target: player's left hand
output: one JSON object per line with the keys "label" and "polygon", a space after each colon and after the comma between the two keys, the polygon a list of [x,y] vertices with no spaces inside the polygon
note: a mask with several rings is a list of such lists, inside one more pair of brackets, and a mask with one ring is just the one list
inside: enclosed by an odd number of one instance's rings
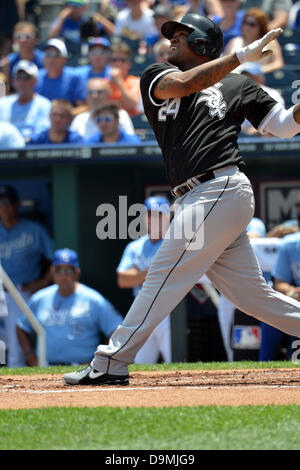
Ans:
{"label": "player's left hand", "polygon": [[255,62],[260,60],[263,58],[272,54],[272,50],[265,50],[264,48],[272,41],[280,36],[283,31],[281,28],[279,28],[270,31],[260,39],[244,47],[237,50],[236,53],[238,59],[240,63],[251,62]]}

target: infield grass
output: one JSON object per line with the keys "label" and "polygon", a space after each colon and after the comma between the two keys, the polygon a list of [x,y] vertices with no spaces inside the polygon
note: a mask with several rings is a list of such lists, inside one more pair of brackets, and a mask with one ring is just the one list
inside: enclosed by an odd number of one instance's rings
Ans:
{"label": "infield grass", "polygon": [[13,410],[0,411],[0,420],[1,450],[23,449],[38,450],[138,450],[142,449],[153,450],[281,450],[298,450],[300,446],[299,424],[300,420],[300,406],[260,406],[226,407],[208,406],[210,407],[148,408],[57,408]]}

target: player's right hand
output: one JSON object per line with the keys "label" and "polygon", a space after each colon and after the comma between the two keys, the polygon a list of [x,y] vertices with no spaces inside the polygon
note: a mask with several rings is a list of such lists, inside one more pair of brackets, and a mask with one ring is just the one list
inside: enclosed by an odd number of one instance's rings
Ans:
{"label": "player's right hand", "polygon": [[280,28],[278,28],[270,31],[260,39],[244,47],[237,50],[236,53],[238,59],[240,63],[250,62],[254,62],[258,61],[264,57],[272,54],[272,50],[264,50],[265,46],[275,39],[284,31]]}

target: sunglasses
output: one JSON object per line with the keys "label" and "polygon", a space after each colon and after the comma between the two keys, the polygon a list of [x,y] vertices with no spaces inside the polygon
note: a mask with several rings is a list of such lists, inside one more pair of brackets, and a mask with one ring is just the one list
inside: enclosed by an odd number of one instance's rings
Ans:
{"label": "sunglasses", "polygon": [[17,33],[12,37],[16,40],[28,40],[33,39],[37,36],[33,33]]}
{"label": "sunglasses", "polygon": [[60,52],[56,51],[46,51],[45,53],[45,57],[54,58],[54,57],[56,58],[61,57],[61,56]]}
{"label": "sunglasses", "polygon": [[109,93],[105,90],[88,90],[87,94],[91,96],[94,95],[101,96],[103,94]]}
{"label": "sunglasses", "polygon": [[106,117],[97,116],[95,120],[98,124],[103,122],[108,123],[112,122],[115,119],[111,116],[104,116]]}
{"label": "sunglasses", "polygon": [[111,62],[120,62],[125,63],[129,61],[129,59],[128,58],[118,57],[113,57],[115,58],[111,58]]}
{"label": "sunglasses", "polygon": [[30,75],[26,74],[16,74],[15,79],[18,80],[23,80],[27,81],[31,79],[32,77]]}
{"label": "sunglasses", "polygon": [[93,49],[89,51],[89,55],[92,56],[108,56],[109,54],[109,52],[105,50],[99,49]]}
{"label": "sunglasses", "polygon": [[54,269],[56,274],[58,274],[63,275],[61,274],[70,275],[74,274],[75,270],[73,267],[66,267],[68,268],[56,266]]}
{"label": "sunglasses", "polygon": [[256,24],[258,23],[254,22],[248,20],[244,20],[243,19],[242,24],[245,25],[252,27],[256,27],[258,25]]}

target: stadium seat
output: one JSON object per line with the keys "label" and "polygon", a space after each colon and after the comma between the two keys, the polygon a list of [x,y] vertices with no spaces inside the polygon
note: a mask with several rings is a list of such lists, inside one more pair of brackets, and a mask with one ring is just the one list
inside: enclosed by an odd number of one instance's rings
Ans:
{"label": "stadium seat", "polygon": [[270,87],[277,88],[279,88],[291,86],[294,81],[299,79],[299,74],[294,71],[290,70],[280,69],[282,70],[277,70],[273,72],[268,73],[265,75],[266,81],[266,85]]}
{"label": "stadium seat", "polygon": [[290,28],[286,28],[283,32],[278,38],[278,40],[281,46],[291,43],[294,44],[300,44],[300,30]]}
{"label": "stadium seat", "polygon": [[138,76],[140,76],[142,73],[147,67],[155,62],[155,59],[153,55],[145,55],[135,54],[133,60],[132,66],[129,73]]}
{"label": "stadium seat", "polygon": [[142,141],[155,139],[155,136],[153,131],[147,119],[146,115],[143,113],[132,117],[132,122],[135,130],[137,134],[141,139]]}

